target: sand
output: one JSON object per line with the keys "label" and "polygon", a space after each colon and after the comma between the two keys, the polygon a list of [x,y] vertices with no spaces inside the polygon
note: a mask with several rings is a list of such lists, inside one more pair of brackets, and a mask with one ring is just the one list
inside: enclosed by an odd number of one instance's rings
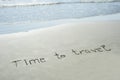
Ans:
{"label": "sand", "polygon": [[23,32],[8,34],[0,35],[0,80],[120,80],[120,75],[119,77],[120,71],[120,25],[119,21],[87,21],[83,22],[75,22],[64,24],[59,25],[47,28],[41,29],[32,30],[28,32]]}

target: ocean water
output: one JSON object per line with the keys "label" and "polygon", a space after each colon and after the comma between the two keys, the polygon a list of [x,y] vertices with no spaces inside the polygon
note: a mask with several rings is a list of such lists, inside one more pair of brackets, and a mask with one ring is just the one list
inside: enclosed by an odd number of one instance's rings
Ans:
{"label": "ocean water", "polygon": [[[0,33],[3,33],[14,32],[11,26],[14,26],[11,24],[15,24],[17,23],[16,27],[18,26],[21,28],[16,28],[20,30],[15,30],[17,31],[21,30],[19,29],[26,30],[23,27],[25,23],[30,22],[32,23],[37,22],[41,23],[50,21],[66,19],[79,19],[92,16],[106,15],[111,14],[120,13],[120,0],[0,0]],[[24,24],[21,26],[19,26],[19,24]],[[32,30],[34,27],[33,25],[33,27]],[[29,28],[29,26],[27,27]]]}

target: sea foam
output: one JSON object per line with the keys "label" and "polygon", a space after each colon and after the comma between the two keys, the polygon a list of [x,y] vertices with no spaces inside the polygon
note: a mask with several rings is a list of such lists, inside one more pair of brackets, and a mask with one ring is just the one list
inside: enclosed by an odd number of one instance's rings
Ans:
{"label": "sea foam", "polygon": [[21,2],[23,1],[19,2],[15,1],[17,2],[14,2],[16,3],[8,1],[3,2],[3,0],[1,4],[0,3],[0,8],[7,7],[19,7],[32,6],[38,6],[47,5],[51,5],[64,4],[69,4],[82,3],[101,3],[114,2],[120,2],[120,0],[85,0],[73,1],[75,2],[71,1],[62,1],[64,0],[58,1],[51,1],[47,0],[49,1],[40,1],[42,2],[38,1],[37,1],[23,2],[25,1]]}

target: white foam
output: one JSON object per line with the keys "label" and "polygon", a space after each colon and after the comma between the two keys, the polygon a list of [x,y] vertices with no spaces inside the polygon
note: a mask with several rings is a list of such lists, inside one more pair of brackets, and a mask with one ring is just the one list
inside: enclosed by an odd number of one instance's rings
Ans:
{"label": "white foam", "polygon": [[50,5],[59,4],[59,2],[38,2],[40,3],[36,2],[38,3],[22,3],[10,4],[4,4],[0,5],[0,8],[5,7],[14,7],[27,6],[32,6],[45,5]]}
{"label": "white foam", "polygon": [[7,4],[3,2],[4,3],[0,4],[0,8],[7,7],[19,7],[23,6],[21,7],[26,6],[32,6],[45,5],[52,5],[61,4],[65,4],[78,3],[84,3],[82,2],[87,3],[92,3],[90,2],[94,3],[92,2],[97,3],[103,2],[101,3],[108,2],[116,2],[120,1],[120,0],[79,0],[81,1],[77,1],[73,2],[74,1],[71,2],[67,1],[69,2],[65,1],[54,1],[48,2],[50,1],[45,2],[41,1],[43,2],[38,1],[30,2],[18,2],[14,3],[14,2],[7,3]]}

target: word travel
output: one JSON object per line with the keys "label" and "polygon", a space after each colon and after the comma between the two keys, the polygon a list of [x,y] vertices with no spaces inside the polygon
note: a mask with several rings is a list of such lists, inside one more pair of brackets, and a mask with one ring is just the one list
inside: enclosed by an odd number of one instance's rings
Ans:
{"label": "word travel", "polygon": [[74,53],[76,55],[84,54],[93,53],[103,52],[107,51],[111,51],[111,49],[107,49],[105,45],[101,45],[100,47],[92,49],[89,49],[77,50],[72,49],[72,53]]}

